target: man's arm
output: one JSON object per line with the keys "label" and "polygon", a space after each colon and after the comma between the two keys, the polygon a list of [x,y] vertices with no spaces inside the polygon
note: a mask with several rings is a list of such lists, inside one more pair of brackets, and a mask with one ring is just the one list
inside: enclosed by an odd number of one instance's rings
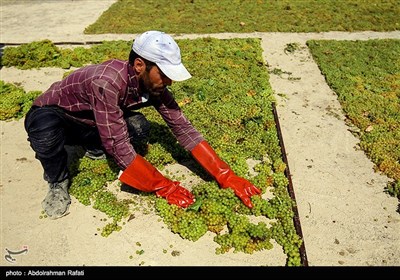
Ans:
{"label": "man's arm", "polygon": [[163,119],[171,130],[174,135],[181,146],[188,151],[192,150],[197,144],[204,140],[204,138],[201,134],[192,124],[186,117],[177,103],[170,92],[167,89],[162,95],[161,103],[155,105],[156,110],[159,112]]}
{"label": "man's arm", "polygon": [[186,118],[170,93],[168,92],[169,95],[165,95],[164,100],[164,104],[158,107],[158,110],[182,146],[191,152],[192,155],[209,174],[211,174],[222,188],[231,188],[247,207],[252,208],[251,196],[261,194],[260,190],[248,181],[236,175],[226,163],[222,161],[204,138],[192,125]]}
{"label": "man's arm", "polygon": [[235,193],[242,201],[247,207],[252,208],[251,196],[260,194],[262,192],[247,180],[236,175],[231,169],[225,162],[221,160],[212,148],[206,141],[201,141],[191,152],[191,153],[195,159],[199,162],[201,166],[207,170],[215,179],[222,188],[229,188],[233,189]]}
{"label": "man's arm", "polygon": [[103,146],[108,154],[114,158],[118,166],[123,170],[132,162],[136,155],[136,153],[130,142],[127,126],[123,116],[123,112],[118,104],[118,99],[119,95],[118,90],[113,87],[108,81],[99,79],[92,81],[92,94],[90,102],[92,104],[95,120]]}

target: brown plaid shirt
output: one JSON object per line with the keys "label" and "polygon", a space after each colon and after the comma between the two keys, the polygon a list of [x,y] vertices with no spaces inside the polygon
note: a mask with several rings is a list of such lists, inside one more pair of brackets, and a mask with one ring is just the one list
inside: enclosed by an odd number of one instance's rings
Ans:
{"label": "brown plaid shirt", "polygon": [[190,151],[200,142],[204,139],[184,115],[170,91],[165,90],[159,99],[143,101],[143,94],[139,89],[139,84],[133,69],[128,62],[114,59],[100,64],[87,66],[75,71],[61,81],[53,83],[50,88],[37,98],[33,104],[39,106],[56,105],[62,108],[73,118],[89,125],[97,127],[103,146],[109,155],[113,156],[119,166],[124,170],[137,155],[130,142],[127,128],[124,118],[124,112],[152,105],[158,111],[173,133],[182,147]]}

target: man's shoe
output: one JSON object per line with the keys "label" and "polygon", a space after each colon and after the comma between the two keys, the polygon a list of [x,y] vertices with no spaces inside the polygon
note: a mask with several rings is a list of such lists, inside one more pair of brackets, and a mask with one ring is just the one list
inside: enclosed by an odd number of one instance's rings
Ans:
{"label": "man's shoe", "polygon": [[103,150],[99,149],[86,149],[85,156],[90,158],[94,160],[105,159],[106,159],[106,155]]}
{"label": "man's shoe", "polygon": [[71,204],[71,200],[70,196],[68,192],[69,182],[68,178],[60,182],[53,183],[49,183],[49,190],[45,198],[42,202],[42,206],[48,217],[52,219],[56,219],[68,214],[69,205]]}

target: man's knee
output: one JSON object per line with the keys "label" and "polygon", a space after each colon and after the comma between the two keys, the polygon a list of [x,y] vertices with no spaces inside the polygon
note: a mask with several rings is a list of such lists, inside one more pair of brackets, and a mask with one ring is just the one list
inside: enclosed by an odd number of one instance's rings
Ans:
{"label": "man's knee", "polygon": [[32,148],[39,154],[46,153],[47,155],[50,153],[57,153],[63,146],[65,139],[64,130],[62,124],[62,120],[60,116],[53,110],[49,108],[41,107],[30,111],[27,115],[25,121],[25,129],[28,135],[28,140],[31,144]]}

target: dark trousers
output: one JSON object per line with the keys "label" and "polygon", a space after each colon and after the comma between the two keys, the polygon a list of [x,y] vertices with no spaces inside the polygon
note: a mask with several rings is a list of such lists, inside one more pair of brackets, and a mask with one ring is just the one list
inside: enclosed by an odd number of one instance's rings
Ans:
{"label": "dark trousers", "polygon": [[[65,113],[61,108],[54,106],[49,106],[41,107],[33,106],[28,112],[25,118],[25,129],[28,135],[28,140],[35,153],[35,157],[40,161],[44,171],[44,177],[50,183],[61,182],[69,176],[67,163],[68,155],[64,145],[69,145],[73,146],[78,145],[90,150],[99,149],[103,149],[97,128],[90,126],[67,117]],[[129,112],[124,117],[128,127],[129,136],[132,143],[145,140],[149,136],[150,125],[146,118],[140,113],[136,112]]]}

